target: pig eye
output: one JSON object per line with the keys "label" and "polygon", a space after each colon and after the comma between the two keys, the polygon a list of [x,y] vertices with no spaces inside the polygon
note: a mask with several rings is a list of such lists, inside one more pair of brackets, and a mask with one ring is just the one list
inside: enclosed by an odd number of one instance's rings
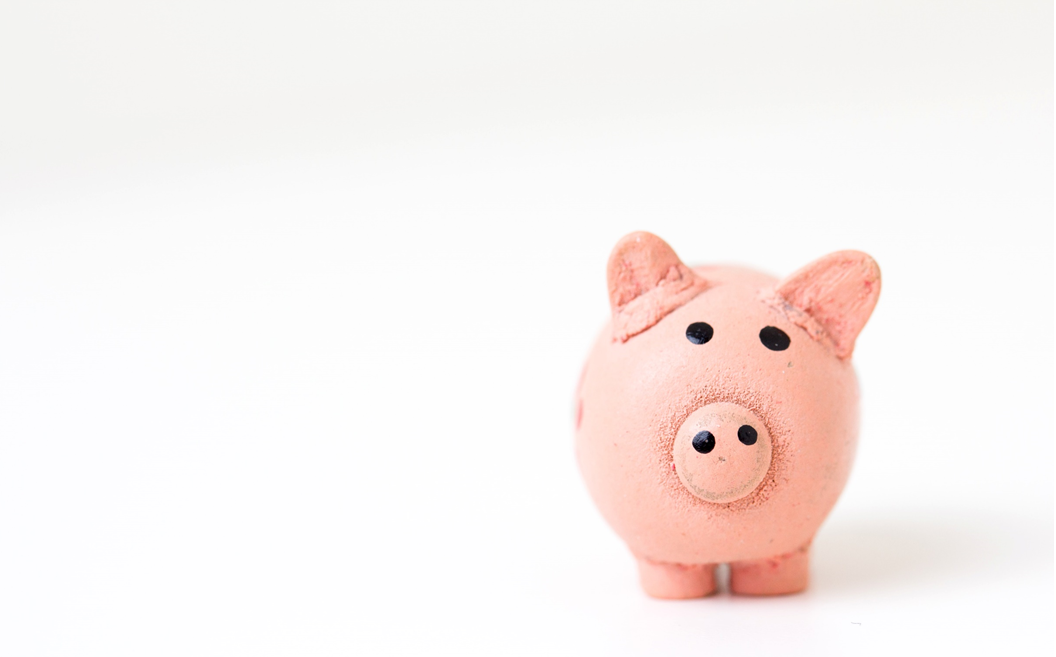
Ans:
{"label": "pig eye", "polygon": [[714,330],[709,324],[702,322],[696,322],[688,326],[686,330],[686,337],[691,343],[699,345],[708,342],[713,336]]}
{"label": "pig eye", "polygon": [[775,351],[782,351],[786,349],[790,346],[790,338],[786,333],[777,327],[767,326],[760,331],[759,337],[763,345],[769,349]]}

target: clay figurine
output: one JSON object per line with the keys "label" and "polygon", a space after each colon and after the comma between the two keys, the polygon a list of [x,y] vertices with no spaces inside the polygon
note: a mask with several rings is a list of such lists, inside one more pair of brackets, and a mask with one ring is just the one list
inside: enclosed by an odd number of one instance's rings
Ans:
{"label": "clay figurine", "polygon": [[860,251],[840,251],[818,259],[781,281],[746,268],[723,266],[686,267],[663,239],[641,231],[619,241],[607,265],[612,319],[593,346],[577,392],[575,445],[581,472],[599,510],[637,559],[641,585],[648,595],[659,598],[695,598],[715,592],[715,566],[729,563],[731,593],[757,595],[787,594],[803,590],[808,584],[808,559],[812,539],[846,483],[857,443],[858,387],[850,360],[857,337],[871,315],[880,291],[880,272],[874,260]]}

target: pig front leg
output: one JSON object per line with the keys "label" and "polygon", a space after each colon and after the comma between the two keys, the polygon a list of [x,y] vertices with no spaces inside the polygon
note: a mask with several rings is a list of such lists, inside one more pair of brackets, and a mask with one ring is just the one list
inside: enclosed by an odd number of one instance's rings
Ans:
{"label": "pig front leg", "polygon": [[790,553],[764,559],[735,562],[730,564],[730,589],[732,593],[747,595],[776,595],[800,592],[807,587],[809,579],[809,543]]}
{"label": "pig front leg", "polygon": [[689,565],[657,562],[642,558],[637,559],[641,586],[650,597],[665,599],[684,599],[704,597],[716,591],[715,574],[715,564],[693,564]]}

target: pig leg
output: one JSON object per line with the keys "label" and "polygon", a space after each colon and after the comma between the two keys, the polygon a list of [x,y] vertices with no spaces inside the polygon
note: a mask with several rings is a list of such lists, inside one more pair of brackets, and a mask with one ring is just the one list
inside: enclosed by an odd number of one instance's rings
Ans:
{"label": "pig leg", "polygon": [[736,562],[730,564],[730,589],[732,593],[748,595],[776,595],[800,592],[806,588],[809,580],[809,543],[790,553],[764,559]]}
{"label": "pig leg", "polygon": [[714,592],[716,588],[715,579],[715,564],[694,564],[688,565],[657,562],[642,558],[637,558],[641,586],[650,597],[665,599],[683,599],[704,597]]}

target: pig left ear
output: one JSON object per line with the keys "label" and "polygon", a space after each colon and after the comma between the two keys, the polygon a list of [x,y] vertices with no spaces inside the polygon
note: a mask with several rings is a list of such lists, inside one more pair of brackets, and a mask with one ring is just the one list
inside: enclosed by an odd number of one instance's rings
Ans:
{"label": "pig left ear", "polygon": [[869,255],[856,251],[841,251],[824,256],[796,272],[777,285],[776,292],[786,303],[786,311],[792,321],[806,330],[816,340],[829,339],[838,358],[847,360],[851,355],[858,335],[871,315],[879,296],[881,283],[879,267]]}
{"label": "pig left ear", "polygon": [[610,257],[607,269],[608,286],[613,319],[613,339],[622,343],[655,325],[662,318],[694,297],[708,287],[708,282],[696,274],[681,261],[669,245],[660,238],[647,232],[634,232],[619,240]]}

